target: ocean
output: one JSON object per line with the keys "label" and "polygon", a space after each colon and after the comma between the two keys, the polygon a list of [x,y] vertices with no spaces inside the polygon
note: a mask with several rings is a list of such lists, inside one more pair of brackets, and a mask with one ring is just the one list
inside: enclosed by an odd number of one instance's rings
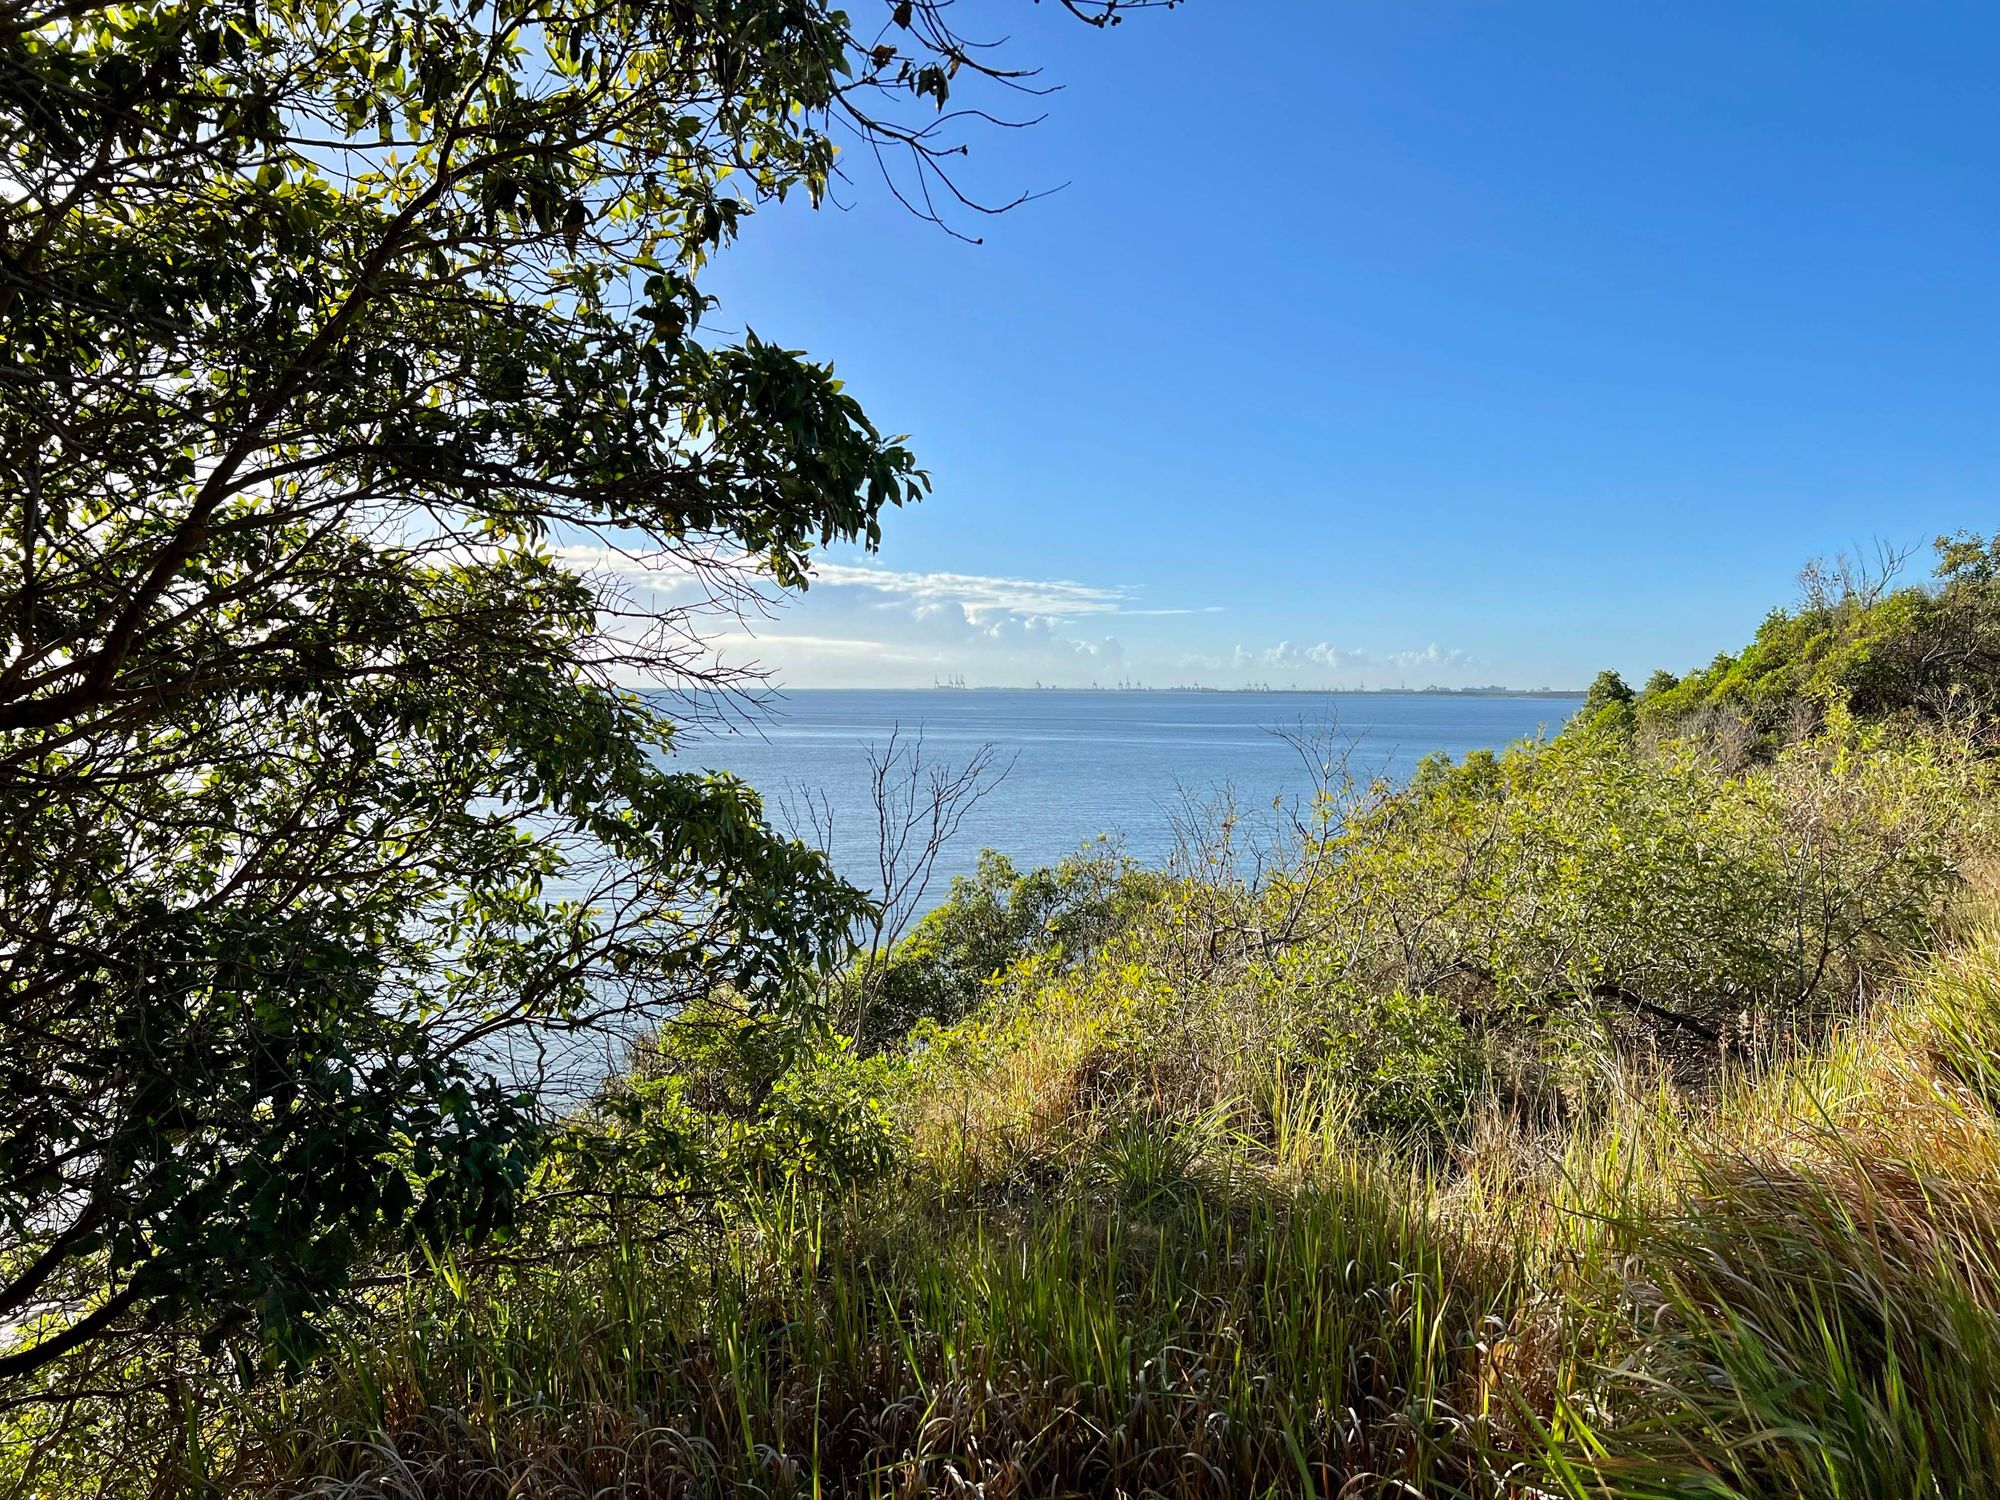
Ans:
{"label": "ocean", "polygon": [[807,834],[804,801],[808,793],[832,813],[834,862],[851,880],[869,886],[876,845],[868,753],[897,734],[906,745],[919,740],[925,763],[956,768],[987,746],[1004,775],[973,808],[940,859],[922,908],[943,899],[951,876],[971,871],[983,846],[1003,850],[1022,867],[1053,862],[1100,835],[1117,841],[1141,864],[1161,864],[1173,849],[1175,808],[1212,801],[1226,788],[1247,814],[1311,792],[1311,776],[1282,731],[1326,727],[1351,750],[1350,767],[1358,779],[1405,780],[1423,756],[1439,750],[1455,757],[1561,728],[1581,698],[1405,694],[940,689],[936,690],[794,690],[774,695],[727,723],[690,726],[682,734],[676,763],[736,773],[763,793],[774,821]]}

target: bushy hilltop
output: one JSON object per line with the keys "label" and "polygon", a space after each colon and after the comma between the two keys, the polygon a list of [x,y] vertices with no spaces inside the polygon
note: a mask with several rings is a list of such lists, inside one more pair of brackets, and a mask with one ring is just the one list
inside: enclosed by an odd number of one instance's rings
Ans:
{"label": "bushy hilltop", "polygon": [[1929,723],[1989,722],[2000,705],[2000,538],[1962,533],[1935,541],[1936,566],[1930,583],[1892,587],[1900,559],[1891,556],[1872,572],[1845,560],[1805,569],[1803,601],[1791,609],[1774,609],[1742,652],[1719,654],[1709,666],[1680,677],[1661,669],[1636,692],[1616,672],[1601,673],[1590,689],[1582,718],[1609,727],[1633,725],[1657,733],[1704,733],[1746,747],[1794,738],[1835,706],[1865,721],[1900,718]]}
{"label": "bushy hilltop", "polygon": [[1225,805],[1164,870],[1140,870],[1102,844],[1043,870],[992,853],[881,962],[819,976],[804,1025],[716,992],[635,1048],[627,1067],[565,1125],[539,1165],[532,1210],[501,1248],[442,1262],[384,1262],[321,1364],[243,1389],[181,1350],[139,1412],[88,1402],[0,1417],[9,1455],[33,1454],[28,1493],[83,1463],[138,1492],[165,1471],[227,1491],[353,1495],[1989,1495],[2000,1489],[2000,932],[1989,892],[1997,545],[1959,539],[1928,588],[1836,587],[1771,617],[1744,653],[1636,694],[1607,687],[1555,738],[1426,764],[1406,788],[1355,778],[1335,736],[1304,737],[1320,790],[1264,827]]}

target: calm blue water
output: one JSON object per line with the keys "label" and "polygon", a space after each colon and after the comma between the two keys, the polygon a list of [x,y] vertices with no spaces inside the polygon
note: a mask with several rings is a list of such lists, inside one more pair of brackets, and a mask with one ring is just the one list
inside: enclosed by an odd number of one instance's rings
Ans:
{"label": "calm blue water", "polygon": [[684,764],[736,772],[763,793],[775,816],[806,787],[824,796],[834,811],[836,864],[866,886],[875,845],[866,752],[896,731],[922,733],[924,758],[957,765],[988,743],[1012,770],[973,811],[941,862],[927,904],[942,898],[950,875],[971,870],[981,846],[1003,849],[1023,865],[1052,862],[1102,833],[1119,839],[1141,863],[1160,864],[1173,847],[1171,811],[1185,792],[1205,801],[1227,786],[1244,809],[1268,807],[1273,799],[1310,793],[1310,780],[1296,752],[1272,731],[1331,721],[1341,740],[1354,742],[1351,767],[1359,777],[1406,778],[1424,754],[1499,747],[1545,728],[1552,733],[1577,709],[1581,699],[1410,695],[988,690],[796,690],[771,698],[735,730],[688,731],[677,759]]}

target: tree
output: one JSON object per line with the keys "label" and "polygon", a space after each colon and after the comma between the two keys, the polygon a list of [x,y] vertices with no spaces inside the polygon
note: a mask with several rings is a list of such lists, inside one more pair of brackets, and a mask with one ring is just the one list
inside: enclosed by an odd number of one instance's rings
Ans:
{"label": "tree", "polygon": [[[721,681],[686,608],[662,609],[655,583],[714,601],[759,580],[803,587],[817,545],[878,539],[881,513],[926,491],[909,451],[877,431],[827,368],[759,337],[704,338],[700,270],[759,200],[827,189],[838,135],[903,156],[905,197],[950,187],[950,96],[967,78],[1027,86],[952,31],[945,0],[884,0],[867,32],[820,0],[460,0],[35,5],[0,8],[0,974],[0,1378],[26,1375],[107,1333],[173,1326],[293,1350],[370,1246],[480,1234],[506,1223],[550,1106],[535,1089],[569,1030],[672,1010],[720,985],[771,1009],[794,1003],[797,975],[835,960],[865,903],[815,852],[770,830],[755,794],[730,778],[669,770],[670,700],[631,686]],[[1064,0],[1073,14],[1107,25],[1131,4]]]}
{"label": "tree", "polygon": [[1656,669],[1648,677],[1641,691],[1641,696],[1650,698],[1670,692],[1680,684],[1681,679],[1675,674],[1664,669]]}
{"label": "tree", "polygon": [[1865,722],[1898,718],[1988,731],[2000,702],[2000,543],[1964,532],[1935,540],[1938,560],[1931,583],[1890,587],[1908,553],[1885,545],[1867,566],[1843,557],[1802,569],[1803,597],[1794,607],[1771,610],[1747,646],[1680,680],[1656,672],[1636,706],[1639,719],[1657,728],[1744,736],[1748,745],[1766,754],[1822,725],[1835,708]]}
{"label": "tree", "polygon": [[1577,715],[1577,721],[1586,724],[1610,725],[1628,723],[1635,694],[1619,673],[1608,669],[1597,674],[1587,690],[1584,701]]}
{"label": "tree", "polygon": [[[860,867],[873,864],[869,910],[851,928],[849,940],[855,959],[844,971],[826,974],[824,1008],[834,1025],[856,1045],[874,1046],[883,1027],[877,1012],[895,953],[923,909],[941,856],[958,835],[967,817],[1011,773],[1012,761],[1002,763],[994,746],[985,743],[956,765],[928,754],[921,729],[909,736],[895,726],[886,742],[867,747],[867,800],[860,842],[866,846]],[[823,788],[800,786],[784,800],[783,809],[790,824],[809,834],[816,847],[831,855],[843,838],[836,807]]]}
{"label": "tree", "polygon": [[1003,852],[983,849],[973,874],[953,876],[947,899],[923,916],[903,939],[869,966],[858,966],[851,985],[871,989],[854,1038],[867,1051],[898,1046],[920,1020],[955,1023],[976,1005],[990,981],[1023,958],[1039,954],[1065,966],[1088,959],[1129,923],[1156,893],[1157,883],[1111,845],[1089,845],[1053,865],[1022,871]]}

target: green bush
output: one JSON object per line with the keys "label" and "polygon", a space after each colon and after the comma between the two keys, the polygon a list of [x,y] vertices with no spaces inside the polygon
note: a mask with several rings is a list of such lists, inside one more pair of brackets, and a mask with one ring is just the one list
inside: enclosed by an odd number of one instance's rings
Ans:
{"label": "green bush", "polygon": [[1636,694],[1617,671],[1606,670],[1599,673],[1589,686],[1584,701],[1575,717],[1577,724],[1600,730],[1615,730],[1630,727]]}
{"label": "green bush", "polygon": [[844,1186],[864,1185],[884,1177],[895,1166],[904,1138],[890,1102],[898,1096],[904,1067],[889,1056],[861,1057],[847,1037],[827,1036],[773,1085],[759,1118],[757,1144],[760,1165],[777,1168],[782,1175]]}
{"label": "green bush", "polygon": [[1630,1015],[1710,1042],[1727,1030],[1799,1020],[1844,1006],[1908,952],[1924,944],[1957,881],[1959,852],[1972,835],[1983,770],[1961,747],[1858,730],[1843,720],[1752,776],[1731,775],[1698,746],[1683,741],[1642,752],[1615,733],[1583,729],[1456,770],[1436,765],[1404,796],[1390,799],[1340,832],[1318,903],[1338,913],[1353,979],[1367,989],[1448,994],[1487,1018],[1580,1009]]}
{"label": "green bush", "polygon": [[718,995],[639,1043],[627,1068],[560,1134],[542,1187],[592,1177],[600,1187],[620,1178],[627,1194],[713,1205],[752,1182],[844,1187],[871,1182],[891,1170],[903,1139],[891,1105],[902,1089],[903,1063],[890,1056],[862,1057],[849,1039],[823,1026],[802,1027],[746,1012]]}
{"label": "green bush", "polygon": [[1449,1003],[1439,997],[1392,991],[1386,995],[1354,995],[1329,1024],[1315,1063],[1329,1072],[1353,1103],[1355,1123],[1363,1129],[1397,1135],[1428,1134],[1455,1127],[1479,1086],[1481,1059],[1474,1037]]}
{"label": "green bush", "polygon": [[974,875],[954,877],[946,900],[920,920],[877,967],[859,966],[846,982],[870,987],[864,1051],[895,1045],[920,1021],[954,1022],[976,1006],[990,981],[1026,957],[1041,956],[1060,968],[1088,959],[1114,934],[1126,927],[1159,889],[1159,877],[1141,870],[1109,845],[1090,845],[1052,866],[1040,866],[1023,873],[1009,857],[990,848],[981,852]]}
{"label": "green bush", "polygon": [[1928,722],[1990,721],[2000,709],[2000,542],[1962,534],[1936,541],[1938,563],[1931,584],[1890,590],[1878,581],[1826,577],[1823,571],[1809,570],[1808,598],[1794,610],[1774,609],[1742,653],[1720,655],[1707,667],[1679,679],[1657,672],[1633,704],[1638,724],[1671,733],[1686,730],[1712,715],[1741,722],[1767,751],[1819,724],[1829,710],[1839,709],[1865,721],[1901,716]]}

